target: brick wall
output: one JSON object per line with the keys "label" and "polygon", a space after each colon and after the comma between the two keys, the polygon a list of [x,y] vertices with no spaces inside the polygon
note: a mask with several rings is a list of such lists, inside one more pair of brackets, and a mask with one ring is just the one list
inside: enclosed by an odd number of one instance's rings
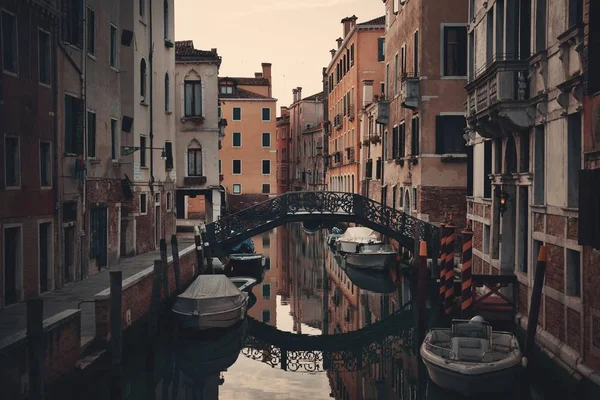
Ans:
{"label": "brick wall", "polygon": [[[44,366],[44,383],[51,383],[70,372],[75,366],[80,357],[80,350],[81,310],[66,310],[44,321],[44,347],[45,351]],[[29,359],[26,334],[24,330],[17,334],[0,342],[0,384],[3,398],[10,399],[21,399],[27,397]]]}
{"label": "brick wall", "polygon": [[582,263],[583,267],[582,272],[584,306],[584,330],[585,334],[582,335],[583,341],[584,359],[587,364],[600,371],[600,356],[596,353],[592,354],[592,343],[596,343],[596,347],[600,347],[600,313],[600,294],[598,290],[600,286],[600,255],[600,251],[588,247],[584,247],[582,255]]}
{"label": "brick wall", "polygon": [[[154,278],[153,266],[149,266],[146,270],[140,272],[124,280],[123,279],[122,322],[125,328],[144,317],[150,310],[150,304],[152,292],[152,285]],[[108,288],[95,295],[96,330],[97,338],[101,340],[108,340],[110,331],[110,289]],[[192,281],[196,267],[196,257],[194,245],[180,251],[180,267],[182,288],[186,286]],[[169,293],[174,293],[176,287],[174,269],[172,260],[169,260],[168,265]],[[161,293],[161,298],[164,299],[164,294]]]}
{"label": "brick wall", "polygon": [[546,295],[545,298],[545,316],[546,330],[551,334],[563,342],[565,339],[564,320],[565,316],[564,307],[562,304]]}
{"label": "brick wall", "polygon": [[545,281],[545,285],[546,285],[560,292],[564,292],[564,248],[547,243],[549,244],[546,244],[548,252],[548,258]]}
{"label": "brick wall", "polygon": [[264,201],[268,200],[269,196],[265,194],[244,194],[240,195],[230,195],[227,197],[229,212],[234,213],[242,210]]}

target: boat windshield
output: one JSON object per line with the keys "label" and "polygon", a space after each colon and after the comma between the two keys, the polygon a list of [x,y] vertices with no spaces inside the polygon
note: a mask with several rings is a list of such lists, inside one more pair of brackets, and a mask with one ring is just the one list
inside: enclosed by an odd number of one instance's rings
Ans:
{"label": "boat windshield", "polygon": [[485,339],[489,340],[490,333],[489,332],[489,323],[474,322],[470,322],[454,322],[452,326],[452,337],[472,338],[479,339]]}

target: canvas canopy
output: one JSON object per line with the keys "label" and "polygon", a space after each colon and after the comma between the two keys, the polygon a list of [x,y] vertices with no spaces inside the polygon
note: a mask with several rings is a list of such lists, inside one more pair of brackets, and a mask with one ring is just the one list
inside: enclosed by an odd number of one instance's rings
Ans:
{"label": "canvas canopy", "polygon": [[201,315],[222,312],[232,310],[242,305],[245,300],[246,295],[242,293],[230,279],[223,275],[201,275],[178,297],[173,309],[178,312],[187,314],[197,312]]}
{"label": "canvas canopy", "polygon": [[349,227],[345,232],[338,240],[357,242],[370,241],[370,240],[377,241],[379,238],[377,233],[371,229],[366,227]]}

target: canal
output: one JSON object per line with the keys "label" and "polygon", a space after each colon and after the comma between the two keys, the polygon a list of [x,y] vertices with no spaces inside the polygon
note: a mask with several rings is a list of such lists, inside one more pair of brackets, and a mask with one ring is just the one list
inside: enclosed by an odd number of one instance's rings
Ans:
{"label": "canal", "polygon": [[[148,338],[144,322],[126,332],[122,373],[118,381],[114,379],[110,366],[110,357],[105,353],[96,360],[47,390],[47,398],[59,400],[72,399],[266,399],[325,399],[350,400],[417,399],[419,384],[412,328],[404,322],[412,297],[408,280],[391,272],[371,275],[351,273],[326,245],[327,230],[309,233],[299,224],[290,224],[253,238],[257,252],[266,255],[266,269],[264,281],[252,289],[256,300],[248,312],[250,318],[225,333],[203,335],[178,331],[171,314],[165,309],[160,324],[162,328],[158,338]],[[533,365],[531,381],[526,383],[526,390],[485,397],[503,399],[525,398],[542,399],[574,399],[566,384],[550,379],[548,370]],[[424,399],[461,399],[458,395],[444,391],[429,382],[423,382]]]}

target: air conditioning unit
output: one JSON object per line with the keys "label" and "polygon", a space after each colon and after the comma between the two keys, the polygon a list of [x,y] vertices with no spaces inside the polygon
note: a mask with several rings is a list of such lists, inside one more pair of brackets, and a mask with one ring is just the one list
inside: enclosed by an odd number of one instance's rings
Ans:
{"label": "air conditioning unit", "polygon": [[312,128],[312,124],[306,124],[306,129],[308,129]]}

